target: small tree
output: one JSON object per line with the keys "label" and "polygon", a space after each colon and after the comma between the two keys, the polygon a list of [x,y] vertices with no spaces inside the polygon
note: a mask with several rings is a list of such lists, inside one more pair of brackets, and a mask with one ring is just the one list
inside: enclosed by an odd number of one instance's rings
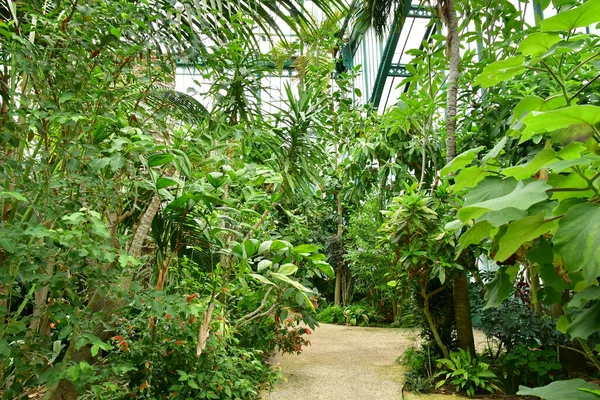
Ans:
{"label": "small tree", "polygon": [[[449,354],[447,346],[440,337],[438,326],[432,315],[430,304],[431,298],[444,290],[448,284],[446,277],[452,270],[463,269],[459,265],[453,262],[454,243],[452,238],[446,236],[443,232],[443,220],[439,215],[444,215],[449,211],[447,204],[440,199],[443,189],[438,190],[437,196],[430,197],[417,190],[417,185],[413,184],[402,196],[394,198],[390,208],[382,213],[387,217],[382,228],[387,236],[387,240],[398,249],[400,254],[398,276],[404,273],[417,284],[417,291],[423,299],[423,311],[436,343],[446,358]],[[439,280],[441,286],[429,292],[428,281]]]}

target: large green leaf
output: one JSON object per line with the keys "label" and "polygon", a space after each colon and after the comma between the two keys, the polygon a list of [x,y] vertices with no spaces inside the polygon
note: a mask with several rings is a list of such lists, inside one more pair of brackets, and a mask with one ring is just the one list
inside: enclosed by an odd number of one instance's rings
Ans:
{"label": "large green leaf", "polygon": [[245,255],[244,259],[252,257],[257,251],[259,245],[258,244],[258,240],[254,239],[247,239],[249,240],[245,240],[242,244]]}
{"label": "large green leaf", "polygon": [[269,260],[261,260],[257,265],[257,271],[260,272],[271,267],[273,264],[273,262]]}
{"label": "large green leaf", "polygon": [[561,255],[569,272],[582,271],[583,275],[587,282],[592,283],[600,274],[600,231],[600,205],[593,203],[584,203],[572,207],[560,220],[557,231],[553,238],[554,248],[555,253]]}
{"label": "large green leaf", "polygon": [[157,154],[153,155],[148,158],[148,166],[151,167],[160,166],[166,164],[174,159],[174,158],[173,154],[168,154],[165,153],[161,154]]}
{"label": "large green leaf", "polygon": [[466,222],[472,219],[475,219],[490,211],[499,211],[508,208],[514,208],[520,210],[526,210],[533,205],[542,201],[547,200],[546,190],[552,188],[545,182],[540,180],[536,180],[526,184],[519,182],[514,190],[510,193],[506,195],[467,206],[459,210],[458,217],[461,221]]}
{"label": "large green leaf", "polygon": [[500,82],[509,80],[515,76],[523,73],[526,69],[524,65],[525,56],[517,55],[503,60],[497,61],[484,67],[483,71],[475,80],[474,85],[479,85],[483,88],[487,88],[495,85]]}
{"label": "large green leaf", "polygon": [[484,239],[489,237],[490,233],[494,228],[489,222],[485,221],[480,221],[475,224],[462,234],[459,240],[460,249],[456,256],[457,258],[465,248],[471,244],[478,244]]}
{"label": "large green leaf", "polygon": [[295,265],[291,263],[286,263],[286,264],[281,265],[278,271],[279,274],[287,275],[291,275],[295,273],[298,269],[299,268]]}
{"label": "large green leaf", "polygon": [[[532,111],[549,111],[566,106],[566,101],[563,96],[556,96],[545,99],[534,95],[524,97],[515,108],[513,112],[513,121],[519,121],[529,113]],[[516,126],[515,129],[519,129]]]}
{"label": "large green leaf", "polygon": [[588,308],[576,317],[569,325],[566,332],[573,337],[581,338],[585,341],[591,335],[599,331],[600,331],[600,300],[598,300],[589,308]]}
{"label": "large green leaf", "polygon": [[465,199],[464,206],[467,206],[506,195],[512,192],[517,187],[517,181],[512,178],[505,179],[495,176],[487,177],[473,189],[464,195]]}
{"label": "large green leaf", "polygon": [[577,311],[578,310],[585,306],[588,302],[600,299],[600,287],[596,285],[590,285],[582,291],[575,294],[571,300],[567,304],[565,308],[571,312]]}
{"label": "large green leaf", "polygon": [[276,286],[274,283],[267,278],[261,275],[251,273],[250,276],[259,281],[265,284]]}
{"label": "large green leaf", "polygon": [[322,261],[316,261],[315,263],[319,269],[331,279],[334,279],[335,275],[335,271],[329,263]]}
{"label": "large green leaf", "polygon": [[521,134],[521,142],[527,141],[536,135],[554,131],[565,128],[576,124],[594,126],[600,122],[600,107],[589,105],[576,105],[545,112],[533,111],[522,120],[526,127]]}
{"label": "large green leaf", "polygon": [[38,224],[31,224],[24,232],[25,235],[33,236],[34,237],[40,239],[38,238],[43,238],[50,235],[51,231],[46,228],[45,226]]}
{"label": "large green leaf", "polygon": [[516,178],[518,180],[522,180],[530,177],[535,174],[543,167],[557,160],[555,151],[549,148],[541,151],[529,162],[525,164],[512,167],[502,170],[503,175]]}
{"label": "large green leaf", "polygon": [[16,192],[2,191],[4,192],[0,192],[0,198],[4,198],[9,197],[19,201],[27,202],[27,198],[22,194],[18,192]]}
{"label": "large green leaf", "polygon": [[580,379],[570,379],[572,380],[559,381],[553,382],[546,386],[535,388],[531,388],[524,386],[520,386],[517,395],[526,396],[535,396],[547,400],[597,400],[597,398],[594,394],[583,392],[579,390],[583,388],[593,390],[598,388],[598,386]]}
{"label": "large green leaf", "polygon": [[550,169],[556,172],[563,172],[572,167],[577,166],[589,166],[593,162],[597,162],[600,158],[595,155],[591,155],[585,156],[575,159],[569,160],[563,160],[552,163],[548,165],[548,169]]}
{"label": "large green leaf", "polygon": [[[579,189],[575,190],[557,191],[552,193],[552,200],[556,200],[562,203],[566,200],[573,198],[583,198],[588,199],[594,195],[593,189],[585,190],[588,186],[588,182],[577,173],[574,172],[568,175],[560,174],[551,174],[548,180],[549,184],[556,189]],[[593,173],[593,170],[587,170],[586,173],[590,178]]]}
{"label": "large green leaf", "polygon": [[503,235],[499,241],[499,248],[493,259],[500,261],[504,261],[517,251],[523,244],[532,240],[556,228],[557,221],[546,221],[543,212],[535,216],[526,217],[511,223],[508,227],[507,232]]}
{"label": "large green leaf", "polygon": [[474,160],[478,153],[482,151],[486,147],[481,146],[476,148],[470,149],[462,153],[457,156],[440,171],[440,175],[443,177],[451,173],[454,173],[468,165]]}
{"label": "large green leaf", "polygon": [[580,6],[557,14],[557,15],[541,21],[541,31],[568,31],[582,27],[587,27],[600,21],[600,0],[590,0]]}
{"label": "large green leaf", "polygon": [[287,251],[287,250],[292,248],[292,246],[289,242],[281,240],[273,240],[270,247],[270,251],[275,253]]}
{"label": "large green leaf", "polygon": [[156,184],[157,189],[162,189],[168,187],[177,185],[181,185],[181,182],[177,180],[171,178],[159,177]]}
{"label": "large green leaf", "polygon": [[482,221],[486,221],[495,227],[499,227],[508,223],[512,221],[518,220],[528,215],[528,211],[520,210],[513,208],[506,208],[499,211],[489,212],[485,214],[476,220],[476,222]]}
{"label": "large green leaf", "polygon": [[494,159],[501,153],[509,138],[508,136],[505,136],[494,146],[495,147],[491,150],[483,157],[481,161],[481,165],[485,165],[489,160]]}
{"label": "large green leaf", "polygon": [[557,153],[558,158],[565,160],[577,159],[581,157],[581,155],[585,153],[590,153],[586,146],[581,143],[575,142],[576,143],[571,143],[567,145],[563,148]]}
{"label": "large green leaf", "polygon": [[281,281],[289,284],[290,285],[303,292],[312,292],[312,291],[301,284],[296,280],[292,279],[289,277],[280,273],[276,273],[272,272],[271,276]]}
{"label": "large green leaf", "polygon": [[214,188],[218,188],[222,186],[228,179],[228,175],[224,175],[223,173],[217,172],[211,172],[206,175],[206,177],[209,182]]}
{"label": "large green leaf", "polygon": [[273,241],[269,240],[267,241],[265,241],[260,244],[258,249],[258,253],[263,254],[268,251],[269,251],[272,245]]}
{"label": "large green leaf", "polygon": [[561,41],[561,36],[557,33],[538,32],[528,35],[520,44],[518,49],[522,54],[530,56],[535,57],[539,56],[545,53],[555,44]]}
{"label": "large green leaf", "polygon": [[295,247],[292,249],[292,253],[298,254],[313,253],[319,250],[319,249],[318,245],[310,244],[304,244]]}
{"label": "large green leaf", "polygon": [[486,302],[484,309],[499,306],[503,301],[509,297],[513,290],[514,282],[519,271],[520,265],[512,265],[514,266],[502,267],[499,268],[492,282],[486,285],[486,290],[484,298]]}
{"label": "large green leaf", "polygon": [[583,47],[584,43],[583,38],[578,40],[563,40],[557,43],[550,48],[546,53],[541,56],[541,58],[545,58],[551,56],[555,56],[568,53],[574,53],[579,51]]}
{"label": "large green leaf", "polygon": [[478,166],[472,166],[462,170],[456,177],[454,185],[451,188],[453,192],[457,192],[466,188],[474,187],[487,176],[493,175],[492,173],[487,171],[483,169]]}
{"label": "large green leaf", "polygon": [[559,129],[553,132],[551,138],[552,142],[560,144],[564,146],[574,142],[579,142],[583,143],[588,141],[592,137],[595,129],[591,126],[586,124],[573,124],[565,128]]}

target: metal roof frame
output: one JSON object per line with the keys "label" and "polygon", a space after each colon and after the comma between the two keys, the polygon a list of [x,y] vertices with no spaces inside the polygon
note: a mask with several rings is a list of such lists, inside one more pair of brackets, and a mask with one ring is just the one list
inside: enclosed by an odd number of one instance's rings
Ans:
{"label": "metal roof frame", "polygon": [[[434,11],[430,8],[413,6],[410,0],[405,0],[404,8],[409,10],[406,15],[396,19],[386,43],[373,88],[369,103],[376,109],[378,108],[382,97],[384,88],[388,77],[409,77],[410,73],[408,72],[405,64],[397,63],[392,62],[402,31],[405,28],[406,18],[425,18],[430,19],[434,18]],[[422,48],[422,43],[429,40],[434,30],[431,24],[426,30],[420,44],[420,48]]]}

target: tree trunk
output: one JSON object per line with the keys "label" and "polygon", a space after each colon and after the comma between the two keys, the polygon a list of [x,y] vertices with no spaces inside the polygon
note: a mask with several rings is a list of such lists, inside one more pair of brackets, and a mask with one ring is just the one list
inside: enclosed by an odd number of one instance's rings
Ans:
{"label": "tree trunk", "polygon": [[453,294],[455,318],[457,333],[457,340],[460,347],[465,351],[469,350],[474,357],[476,355],[470,310],[470,304],[468,296],[468,280],[466,274],[462,274],[454,280]]}
{"label": "tree trunk", "polygon": [[342,298],[342,280],[345,279],[343,268],[344,268],[343,259],[343,245],[342,241],[343,227],[343,221],[342,217],[343,209],[342,203],[339,191],[335,193],[335,197],[337,205],[337,247],[336,251],[337,259],[336,280],[335,284],[334,303],[336,305],[340,305]]}
{"label": "tree trunk", "polygon": [[349,269],[345,263],[342,263],[342,286],[341,284],[342,305],[346,306],[350,305],[353,294],[352,281],[352,277]]}
{"label": "tree trunk", "polygon": [[[449,67],[447,81],[448,92],[447,93],[446,126],[447,136],[446,140],[447,156],[447,162],[452,161],[456,156],[456,139],[455,135],[456,127],[457,100],[458,77],[460,56],[459,47],[458,26],[454,0],[446,0],[445,18],[448,26],[447,45],[449,60]],[[475,356],[475,350],[470,311],[470,307],[468,295],[468,282],[465,274],[461,274],[460,276],[454,279],[454,286],[453,295],[455,316],[459,345],[462,349],[471,351],[472,355]]]}
{"label": "tree trunk", "polygon": [[540,288],[540,283],[539,276],[534,270],[534,265],[529,265],[530,291],[530,299],[531,303],[532,311],[536,312],[537,315],[542,316],[542,305],[539,299],[538,293]]}
{"label": "tree trunk", "polygon": [[447,153],[447,162],[452,161],[456,156],[456,140],[455,136],[456,126],[458,76],[460,56],[459,47],[458,26],[455,9],[454,0],[447,0],[446,5],[446,22],[448,26],[447,45],[449,60],[449,67],[447,81],[448,92],[447,93],[446,125],[447,135],[446,141]]}
{"label": "tree trunk", "polygon": [[341,305],[341,282],[342,276],[341,278],[342,272],[338,265],[338,269],[336,271],[335,289],[334,296],[334,304],[337,305]]}
{"label": "tree trunk", "polygon": [[[41,325],[47,325],[42,322],[49,317],[44,313],[47,307],[47,303],[49,290],[49,286],[47,284],[35,291],[35,303],[33,311],[33,317],[29,326],[29,334],[36,334]],[[49,275],[53,274],[55,263],[55,255],[51,255],[47,261],[45,273]],[[49,333],[45,328],[43,334]]]}
{"label": "tree trunk", "polygon": [[400,319],[400,316],[398,302],[395,296],[392,296],[391,300],[392,306],[392,313],[393,323],[398,323]]}

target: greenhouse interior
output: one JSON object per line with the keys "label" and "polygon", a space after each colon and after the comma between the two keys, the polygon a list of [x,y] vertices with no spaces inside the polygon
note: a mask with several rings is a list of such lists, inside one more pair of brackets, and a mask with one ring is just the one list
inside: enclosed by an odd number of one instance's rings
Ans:
{"label": "greenhouse interior", "polygon": [[153,399],[381,400],[500,399],[594,400],[600,398],[600,0],[0,0],[0,399],[88,400]]}

